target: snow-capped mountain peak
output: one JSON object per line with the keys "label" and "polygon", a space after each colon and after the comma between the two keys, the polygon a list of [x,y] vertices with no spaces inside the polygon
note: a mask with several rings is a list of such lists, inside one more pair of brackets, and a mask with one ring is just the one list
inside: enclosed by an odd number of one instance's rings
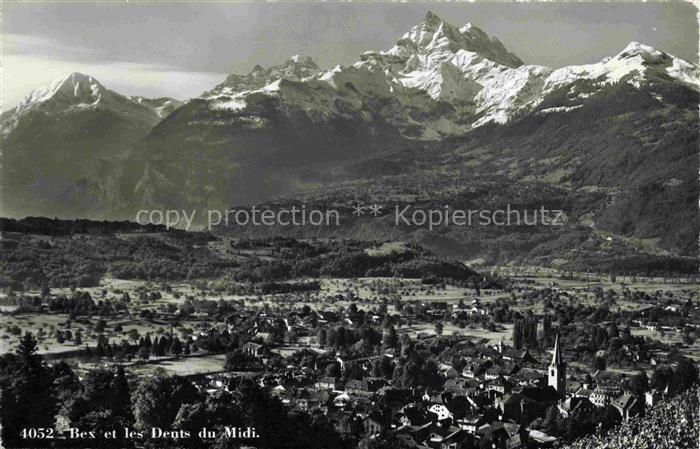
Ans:
{"label": "snow-capped mountain peak", "polygon": [[[673,78],[694,87],[698,78],[696,66],[638,42],[631,42],[619,53],[592,64],[569,66],[557,69],[536,65],[526,65],[499,41],[469,22],[458,28],[429,11],[422,20],[399,38],[394,46],[386,51],[365,51],[357,62],[348,67],[340,65],[322,72],[310,58],[296,55],[280,64],[266,68],[257,65],[248,75],[233,74],[213,90],[202,95],[214,109],[224,109],[240,114],[247,108],[249,95],[272,96],[285,103],[285,107],[295,106],[317,117],[328,117],[338,113],[347,113],[346,104],[358,109],[361,117],[369,117],[363,109],[384,99],[396,107],[385,119],[399,129],[402,134],[419,139],[437,139],[449,135],[462,134],[487,123],[503,123],[520,114],[534,110],[551,92],[579,81],[587,81],[587,92],[575,92],[583,98],[595,94],[606,86],[619,82],[627,82],[636,87],[652,80]],[[323,83],[306,89],[294,83],[318,83]]]}
{"label": "snow-capped mountain peak", "polygon": [[[462,134],[488,123],[503,123],[534,110],[551,94],[561,88],[571,89],[568,99],[574,102],[552,112],[579,105],[580,100],[596,94],[614,83],[625,82],[638,88],[645,84],[673,79],[697,88],[697,67],[663,52],[637,42],[631,42],[619,53],[592,64],[574,65],[556,69],[538,65],[526,65],[499,41],[470,22],[458,28],[428,11],[422,21],[403,34],[389,50],[364,52],[354,64],[321,71],[310,57],[295,55],[280,64],[268,67],[256,66],[247,74],[232,74],[222,83],[200,97],[213,110],[224,110],[234,114],[238,123],[244,116],[247,123],[258,123],[257,110],[248,106],[260,104],[261,98],[270,97],[285,115],[296,109],[320,121],[338,115],[346,118],[353,116],[367,122],[378,118],[396,128],[400,134],[410,138],[429,140]],[[579,84],[585,85],[585,92],[577,89]],[[217,120],[217,127],[228,122]]]}
{"label": "snow-capped mountain peak", "polygon": [[78,104],[83,103],[90,104],[100,100],[101,96],[106,90],[104,86],[91,76],[75,72],[64,77],[56,79],[49,84],[34,90],[19,103],[18,110],[29,108],[52,99]]}
{"label": "snow-capped mountain peak", "polygon": [[466,33],[470,31],[472,29],[473,25],[469,22],[466,23],[466,24],[459,28],[460,33]]}
{"label": "snow-capped mountain peak", "polygon": [[88,93],[91,95],[96,95],[105,89],[97,80],[90,76],[77,72],[73,72],[64,79],[61,84],[59,90],[72,90],[73,96],[79,96]]}
{"label": "snow-capped mountain peak", "polygon": [[18,125],[22,117],[33,111],[42,111],[48,113],[54,113],[71,109],[93,107],[100,103],[108,91],[104,86],[91,76],[75,72],[54,80],[47,85],[36,89],[19,102],[15,108],[3,114],[2,127],[3,136],[9,135]]}
{"label": "snow-capped mountain peak", "polygon": [[101,109],[110,110],[134,117],[138,117],[146,122],[160,119],[182,104],[177,100],[166,98],[155,99],[151,100],[143,97],[128,97],[108,89],[96,79],[90,75],[74,72],[56,79],[44,86],[37,88],[20,101],[17,106],[2,115],[2,134],[6,137],[17,127],[24,117],[34,114],[53,115],[61,115]]}
{"label": "snow-capped mountain peak", "polygon": [[247,75],[235,74],[230,74],[223,83],[220,84],[210,91],[202,94],[202,98],[208,98],[229,97],[241,92],[259,89],[275,81],[282,79],[294,81],[300,81],[318,74],[321,70],[309,56],[294,55],[282,63],[265,68],[257,64]]}
{"label": "snow-capped mountain peak", "polygon": [[519,58],[508,51],[498,39],[489,37],[484,31],[469,23],[460,28],[454,26],[446,22],[435,14],[429,11],[422,22],[415,26],[401,37],[394,47],[384,54],[406,56],[413,54],[428,54],[438,51],[449,51],[453,53],[463,50],[478,53],[483,57],[499,64],[514,68],[524,64]]}
{"label": "snow-capped mountain peak", "polygon": [[635,87],[640,87],[642,83],[655,79],[671,77],[697,90],[700,77],[698,67],[682,59],[658,50],[650,46],[633,41],[615,56],[603,58],[600,62],[591,64],[567,66],[556,70],[547,78],[543,92],[547,93],[578,80],[589,80],[599,86],[610,85],[624,80]]}
{"label": "snow-capped mountain peak", "polygon": [[615,58],[623,58],[643,54],[654,56],[662,56],[666,54],[650,46],[646,45],[640,43],[635,41],[631,41]]}
{"label": "snow-capped mountain peak", "polygon": [[697,90],[699,88],[700,72],[697,66],[682,59],[666,53],[647,45],[632,41],[617,55],[612,58],[612,60],[629,62],[631,66],[640,65],[644,67],[644,72],[654,73],[657,75],[668,75],[692,87]]}

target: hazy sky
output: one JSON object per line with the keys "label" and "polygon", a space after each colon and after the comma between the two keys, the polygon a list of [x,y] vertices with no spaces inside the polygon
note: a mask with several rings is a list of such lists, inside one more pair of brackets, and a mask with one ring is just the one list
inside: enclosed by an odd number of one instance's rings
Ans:
{"label": "hazy sky", "polygon": [[92,75],[109,88],[129,95],[168,96],[185,99],[198,95],[223,80],[228,72],[247,73],[255,64],[268,65],[280,63],[293,54],[309,55],[323,68],[353,63],[363,51],[389,49],[402,34],[421,21],[427,10],[431,10],[448,22],[460,26],[468,21],[499,39],[525,62],[558,67],[565,65],[591,63],[618,52],[631,40],[639,41],[693,62],[698,60],[698,30],[696,9],[688,3],[626,3],[612,4],[590,3],[547,4],[449,3],[187,3],[12,3],[4,1],[2,57],[3,73],[3,110],[9,109],[33,89],[74,71]]}

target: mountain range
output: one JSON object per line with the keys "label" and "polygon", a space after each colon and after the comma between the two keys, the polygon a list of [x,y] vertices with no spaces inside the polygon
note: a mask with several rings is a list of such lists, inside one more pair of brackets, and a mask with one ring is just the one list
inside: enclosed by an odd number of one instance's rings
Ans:
{"label": "mountain range", "polygon": [[449,230],[438,237],[419,231],[350,225],[342,231],[351,238],[374,233],[381,237],[425,240],[470,256],[488,254],[491,259],[552,257],[552,241],[567,260],[576,250],[602,254],[611,234],[628,254],[689,255],[697,251],[697,109],[700,74],[697,65],[635,41],[597,63],[556,68],[525,64],[496,39],[470,23],[457,28],[428,11],[423,21],[404,34],[389,50],[364,52],[355,64],[323,70],[309,57],[295,56],[269,69],[257,66],[248,74],[230,74],[222,83],[188,101],[128,97],[109,90],[87,75],[73,74],[35,92],[2,116],[4,213],[133,219],[135,211],[146,208],[223,208],[267,202],[347,202],[361,197],[383,202],[398,200],[482,205],[508,202],[564,204],[570,219],[565,231],[544,231],[520,248],[511,241],[518,232]]}

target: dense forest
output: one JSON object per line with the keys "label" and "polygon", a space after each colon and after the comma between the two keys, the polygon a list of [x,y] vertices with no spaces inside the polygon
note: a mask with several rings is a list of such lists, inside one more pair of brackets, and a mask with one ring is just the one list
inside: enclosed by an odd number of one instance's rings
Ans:
{"label": "dense forest", "polygon": [[[55,235],[6,232],[1,243],[3,250],[0,254],[0,285],[17,289],[52,287],[95,287],[106,274],[116,278],[152,281],[165,281],[226,278],[235,282],[261,284],[260,290],[284,292],[303,287],[269,283],[298,278],[323,276],[347,278],[391,276],[422,279],[427,283],[445,280],[476,285],[490,282],[461,263],[441,259],[419,245],[409,245],[396,250],[376,251],[382,242],[336,241],[302,241],[286,238],[230,240],[217,238],[205,233],[167,232],[143,232],[142,228],[130,233],[113,233],[115,229],[123,230],[129,226],[82,223],[74,229],[64,223],[59,228],[68,231]],[[31,219],[28,224],[13,222],[13,229],[31,229],[47,233],[51,220],[36,225]],[[91,229],[96,232],[85,234],[78,232]]]}

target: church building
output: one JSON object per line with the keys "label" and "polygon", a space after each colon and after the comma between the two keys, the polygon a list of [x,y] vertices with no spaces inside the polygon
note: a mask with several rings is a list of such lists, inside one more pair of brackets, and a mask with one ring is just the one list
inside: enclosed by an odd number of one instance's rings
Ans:
{"label": "church building", "polygon": [[548,385],[553,387],[563,399],[566,396],[566,365],[562,357],[561,353],[559,337],[559,333],[557,332],[553,354],[552,361],[549,367],[548,374]]}

